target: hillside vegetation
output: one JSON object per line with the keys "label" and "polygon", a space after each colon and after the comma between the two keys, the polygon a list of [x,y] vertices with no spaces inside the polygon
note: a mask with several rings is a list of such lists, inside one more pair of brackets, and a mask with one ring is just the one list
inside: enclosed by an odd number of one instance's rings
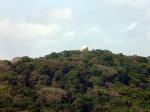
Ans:
{"label": "hillside vegetation", "polygon": [[76,50],[72,51],[65,51],[58,53],[52,53],[43,57],[38,58],[34,59],[27,57],[23,57],[18,62],[12,63],[9,61],[0,61],[0,112],[150,112],[150,57],[130,56],[126,56],[122,54],[114,54],[111,52],[106,50],[102,50],[82,51],[84,52]]}

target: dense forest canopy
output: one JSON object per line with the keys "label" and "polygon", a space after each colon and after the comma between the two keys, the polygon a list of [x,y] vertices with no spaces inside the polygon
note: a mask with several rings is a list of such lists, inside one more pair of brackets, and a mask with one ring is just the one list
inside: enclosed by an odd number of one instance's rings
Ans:
{"label": "dense forest canopy", "polygon": [[0,61],[0,112],[150,112],[150,57],[130,56],[126,56],[122,54],[114,54],[111,52],[106,50],[102,50],[82,51],[74,50],[72,51],[65,51],[58,53],[52,53],[43,57],[38,58],[34,59],[27,57],[23,57],[19,60],[14,63],[6,60],[4,61]]}

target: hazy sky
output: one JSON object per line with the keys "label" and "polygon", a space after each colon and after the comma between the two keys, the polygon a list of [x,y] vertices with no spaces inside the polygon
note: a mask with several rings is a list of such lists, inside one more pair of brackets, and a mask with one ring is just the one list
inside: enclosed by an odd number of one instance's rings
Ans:
{"label": "hazy sky", "polygon": [[150,0],[0,0],[0,59],[9,59],[13,57],[27,55],[33,57],[43,56],[50,53],[54,51],[58,51],[74,49],[80,49],[83,45],[87,45],[92,49],[107,49],[117,53],[121,52],[128,55],[132,55],[136,54],[144,56],[150,55]]}

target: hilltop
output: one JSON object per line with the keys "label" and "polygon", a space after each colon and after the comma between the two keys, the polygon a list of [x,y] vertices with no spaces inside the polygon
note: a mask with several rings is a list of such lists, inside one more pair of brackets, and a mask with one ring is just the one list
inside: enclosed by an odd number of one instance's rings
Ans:
{"label": "hilltop", "polygon": [[75,50],[71,51],[65,51],[57,53],[52,53],[43,57],[33,59],[29,57],[25,56],[14,62],[8,61],[0,61],[0,111],[3,112],[150,112],[150,57],[132,56],[128,56],[121,54],[115,54],[107,50],[102,50],[82,51]]}

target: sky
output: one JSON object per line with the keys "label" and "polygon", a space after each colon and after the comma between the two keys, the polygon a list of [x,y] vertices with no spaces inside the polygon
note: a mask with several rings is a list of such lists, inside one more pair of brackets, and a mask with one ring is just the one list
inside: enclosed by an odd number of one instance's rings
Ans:
{"label": "sky", "polygon": [[23,56],[29,56],[33,58],[43,56],[52,52],[59,52],[65,50],[76,50],[81,48],[82,46],[87,45],[91,49],[96,49],[109,50],[115,53],[122,53],[127,55],[131,55],[150,56],[150,0],[0,0],[0,59],[10,59],[14,57]]}

